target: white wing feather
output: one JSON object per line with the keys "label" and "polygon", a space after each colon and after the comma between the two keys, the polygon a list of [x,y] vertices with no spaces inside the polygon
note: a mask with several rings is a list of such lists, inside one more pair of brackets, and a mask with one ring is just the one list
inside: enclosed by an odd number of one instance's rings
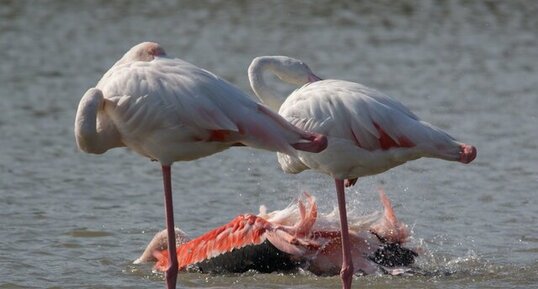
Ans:
{"label": "white wing feather", "polygon": [[[427,124],[431,130],[419,129],[414,128],[425,124],[414,114],[401,103],[375,90],[356,83],[339,80],[324,80],[308,84],[293,92],[282,106],[280,112],[287,120],[301,128],[324,134],[330,137],[338,137],[346,139],[355,139],[362,148],[369,150],[379,149],[380,128],[398,144],[401,136],[418,142],[438,136],[439,130]],[[444,138],[452,139],[453,138],[442,132]]]}
{"label": "white wing feather", "polygon": [[[339,80],[323,80],[307,84],[293,92],[282,105],[279,112],[283,117],[299,128],[323,134],[328,137],[329,145],[327,150],[316,155],[300,153],[298,157],[292,157],[279,154],[278,159],[283,170],[289,173],[298,173],[309,168],[321,171],[338,178],[350,178],[379,173],[410,160],[425,156],[443,157],[449,159],[459,155],[459,144],[449,135],[427,123],[421,121],[401,103],[377,91],[356,83]],[[394,148],[388,149],[395,142]]]}
{"label": "white wing feather", "polygon": [[[168,114],[173,114],[169,118],[179,120],[184,124],[202,129],[238,131],[237,127],[229,117],[227,111],[235,109],[230,107],[229,103],[239,103],[246,106],[250,104],[235,96],[243,93],[223,80],[208,72],[178,59],[158,58],[151,62],[137,62],[120,65],[109,70],[97,85],[104,93],[105,97],[110,98],[117,96],[130,96],[129,102],[144,101],[148,113],[155,113],[160,114],[162,119],[168,118]],[[228,99],[223,99],[221,95],[227,95]]]}

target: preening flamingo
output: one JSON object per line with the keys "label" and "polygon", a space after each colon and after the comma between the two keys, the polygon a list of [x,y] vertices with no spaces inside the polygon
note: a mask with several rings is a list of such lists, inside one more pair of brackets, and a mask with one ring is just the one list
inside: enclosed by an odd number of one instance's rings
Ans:
{"label": "preening flamingo", "polygon": [[[341,275],[344,289],[350,289],[353,269],[347,225],[344,186],[353,185],[359,177],[380,173],[411,160],[426,157],[469,163],[476,157],[476,148],[470,145],[461,143],[440,129],[421,120],[400,102],[373,89],[354,82],[339,80],[322,80],[312,72],[306,64],[299,60],[283,56],[265,56],[255,58],[249,67],[248,74],[251,86],[259,98],[295,126],[327,136],[329,144],[326,150],[320,154],[300,153],[296,156],[277,155],[283,171],[290,173],[298,173],[307,169],[313,169],[332,176],[335,180],[342,229],[343,253],[343,261]],[[286,98],[280,96],[265,83],[263,76],[264,71],[269,71],[285,82],[301,86]]]}
{"label": "preening flamingo", "polygon": [[[83,152],[100,154],[114,147],[128,147],[141,155],[160,162],[162,166],[165,200],[166,220],[169,244],[175,244],[171,181],[171,166],[173,162],[193,160],[219,152],[235,145],[244,145],[279,152],[296,156],[296,150],[319,152],[326,147],[327,142],[324,136],[314,133],[308,133],[291,125],[276,113],[252,100],[244,93],[232,84],[205,70],[179,59],[169,58],[162,47],[158,43],[144,42],[133,47],[105,73],[94,89],[90,88],[81,99],[77,111],[74,130],[77,145]],[[166,276],[167,288],[175,288],[177,275],[177,264],[175,246],[169,246],[171,259]]]}
{"label": "preening flamingo", "polygon": [[[317,206],[313,197],[305,193],[305,202],[299,199],[283,210],[270,212],[262,205],[259,215],[247,214],[239,215],[228,223],[191,240],[183,231],[176,229],[178,243],[177,250],[180,271],[192,269],[203,272],[221,273],[226,272],[240,273],[249,270],[256,270],[260,272],[288,271],[302,268],[318,275],[335,275],[339,273],[342,261],[340,225],[336,211],[326,214],[318,213]],[[380,272],[392,274],[399,274],[408,270],[417,254],[404,246],[409,236],[409,231],[406,225],[397,219],[390,202],[384,192],[380,190],[380,199],[385,211],[362,216],[350,215],[350,238],[352,246],[351,254],[355,264],[354,271],[366,274]],[[168,253],[165,249],[167,236],[165,230],[155,235],[135,264],[156,261],[155,269],[163,271],[168,265]]]}

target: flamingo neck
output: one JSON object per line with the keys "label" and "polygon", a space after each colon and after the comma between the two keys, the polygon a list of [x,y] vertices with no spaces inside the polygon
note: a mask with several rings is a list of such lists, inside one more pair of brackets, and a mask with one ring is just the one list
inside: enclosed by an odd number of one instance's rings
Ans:
{"label": "flamingo neck", "polygon": [[100,90],[93,88],[88,90],[81,100],[78,107],[75,122],[75,134],[77,146],[83,151],[88,153],[101,154],[111,148],[116,147],[123,146],[119,133],[110,118],[105,114],[104,109],[105,100]]}
{"label": "flamingo neck", "polygon": [[272,59],[268,57],[256,57],[253,61],[249,67],[248,71],[248,75],[251,87],[258,98],[266,105],[270,107],[273,111],[278,112],[282,104],[285,100],[285,97],[279,95],[277,91],[269,87],[266,82],[263,75],[265,71],[269,71],[276,75],[280,78],[280,76],[278,68],[278,64]]}

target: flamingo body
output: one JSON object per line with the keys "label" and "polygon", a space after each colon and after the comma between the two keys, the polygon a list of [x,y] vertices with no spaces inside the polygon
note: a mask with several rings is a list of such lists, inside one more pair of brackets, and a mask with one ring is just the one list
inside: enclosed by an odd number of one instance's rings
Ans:
{"label": "flamingo body", "polygon": [[339,80],[321,80],[304,85],[293,92],[284,102],[278,112],[291,123],[300,128],[324,134],[328,137],[330,145],[327,150],[319,154],[298,153],[298,157],[279,154],[279,161],[284,172],[297,173],[307,169],[314,169],[340,179],[348,179],[377,174],[404,163],[422,157],[431,157],[466,163],[471,161],[477,153],[474,147],[463,144],[441,130],[421,120],[401,103],[375,90],[357,83]]}
{"label": "flamingo body", "polygon": [[[300,200],[283,210],[266,213],[264,208],[258,215],[249,214],[239,215],[228,223],[212,230],[192,240],[186,240],[184,236],[178,239],[185,240],[177,246],[177,253],[181,271],[194,268],[203,272],[242,272],[252,269],[262,272],[285,271],[301,267],[318,275],[336,275],[340,271],[342,261],[340,232],[336,212],[318,215],[317,206],[312,196],[306,195],[306,206]],[[382,265],[387,272],[391,272],[391,268],[412,265],[416,253],[403,247],[409,236],[409,231],[406,225],[397,219],[390,202],[384,193],[380,191],[380,197],[385,212],[361,216],[351,216],[350,221],[350,229],[353,259],[356,264],[355,271],[370,274],[378,271]],[[156,235],[140,258],[134,263],[142,263],[157,259],[155,269],[164,270],[168,264],[167,251],[162,249],[166,235],[161,232]],[[399,257],[388,258],[388,251],[401,253]]]}

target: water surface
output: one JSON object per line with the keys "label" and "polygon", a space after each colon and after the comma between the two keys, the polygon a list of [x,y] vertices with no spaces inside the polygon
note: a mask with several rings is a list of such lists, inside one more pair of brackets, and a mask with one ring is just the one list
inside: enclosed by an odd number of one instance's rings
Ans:
{"label": "water surface", "polygon": [[[162,275],[151,273],[151,267],[131,265],[155,232],[164,228],[160,166],[121,148],[96,156],[77,152],[72,131],[76,107],[81,96],[131,45],[148,40],[160,42],[169,53],[221,75],[249,92],[246,70],[253,56],[283,54],[304,59],[320,77],[353,80],[379,89],[401,100],[422,118],[446,130],[459,139],[478,147],[478,158],[469,165],[426,159],[412,162],[375,177],[363,178],[348,194],[349,207],[365,213],[379,208],[376,189],[382,185],[390,196],[401,219],[412,226],[414,237],[412,244],[425,249],[417,264],[429,274],[422,276],[400,277],[379,276],[357,277],[354,288],[532,288],[538,281],[538,205],[537,189],[538,171],[538,63],[538,4],[534,1],[377,1],[373,3],[349,3],[342,1],[266,1],[253,3],[248,1],[1,1],[0,6],[0,133],[0,288],[162,288]],[[174,164],[173,173],[177,225],[195,236],[241,213],[256,212],[261,203],[274,210],[286,206],[300,191],[308,190],[318,197],[326,211],[335,204],[331,179],[313,172],[292,176],[280,172],[274,154],[245,148],[237,148],[193,162]],[[179,288],[336,288],[339,278],[323,278],[307,275],[249,274],[224,276],[181,274]],[[294,88],[274,83],[285,94]]]}

